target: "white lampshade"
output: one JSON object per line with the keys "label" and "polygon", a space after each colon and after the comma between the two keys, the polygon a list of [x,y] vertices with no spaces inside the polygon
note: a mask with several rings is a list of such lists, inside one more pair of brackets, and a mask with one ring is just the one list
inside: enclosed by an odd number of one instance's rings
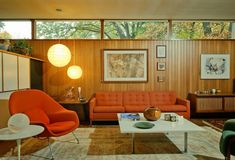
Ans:
{"label": "white lampshade", "polygon": [[67,71],[67,75],[72,79],[77,79],[81,77],[82,75],[82,70],[79,66],[75,65],[71,66],[70,66]]}
{"label": "white lampshade", "polygon": [[70,61],[71,59],[71,55],[70,50],[64,45],[60,44],[56,44],[52,46],[49,49],[47,54],[49,62],[53,65],[57,67],[63,67],[67,65]]}

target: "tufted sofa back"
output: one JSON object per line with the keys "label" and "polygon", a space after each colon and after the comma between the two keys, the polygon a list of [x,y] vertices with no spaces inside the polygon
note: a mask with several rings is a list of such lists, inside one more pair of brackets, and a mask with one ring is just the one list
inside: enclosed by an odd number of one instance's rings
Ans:
{"label": "tufted sofa back", "polygon": [[123,104],[123,99],[122,92],[110,92],[112,91],[107,92],[103,91],[105,92],[97,92],[96,94],[97,106],[122,106]]}
{"label": "tufted sofa back", "polygon": [[150,98],[150,104],[154,106],[159,105],[171,105],[176,104],[176,95],[175,91],[152,91],[154,92],[149,92]]}
{"label": "tufted sofa back", "polygon": [[129,91],[130,92],[123,92],[124,104],[127,105],[149,105],[150,103],[150,101],[148,92],[140,91],[133,92]]}

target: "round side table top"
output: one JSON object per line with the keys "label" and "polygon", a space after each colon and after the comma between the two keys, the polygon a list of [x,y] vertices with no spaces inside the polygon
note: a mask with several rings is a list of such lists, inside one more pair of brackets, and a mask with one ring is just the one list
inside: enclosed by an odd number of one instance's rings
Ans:
{"label": "round side table top", "polygon": [[0,140],[14,140],[26,138],[30,137],[35,136],[43,132],[44,130],[45,129],[41,126],[37,125],[30,125],[21,130],[17,132],[13,132],[8,129],[10,128],[4,128],[0,129]]}

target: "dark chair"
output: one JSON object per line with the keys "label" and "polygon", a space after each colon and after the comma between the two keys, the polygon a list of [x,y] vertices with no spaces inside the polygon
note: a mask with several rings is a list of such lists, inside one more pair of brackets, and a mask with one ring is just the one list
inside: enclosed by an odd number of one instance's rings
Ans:
{"label": "dark chair", "polygon": [[221,153],[225,156],[225,160],[230,160],[230,155],[235,155],[235,119],[229,119],[231,120],[227,120],[224,125],[223,131],[220,139],[220,149]]}

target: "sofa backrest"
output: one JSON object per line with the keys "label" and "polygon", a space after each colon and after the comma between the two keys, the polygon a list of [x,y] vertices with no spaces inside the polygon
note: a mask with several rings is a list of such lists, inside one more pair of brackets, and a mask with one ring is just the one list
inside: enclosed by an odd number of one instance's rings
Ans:
{"label": "sofa backrest", "polygon": [[97,106],[122,106],[123,104],[123,99],[122,92],[117,92],[105,91],[107,92],[103,91],[105,92],[96,92],[96,102]]}
{"label": "sofa backrest", "polygon": [[175,104],[176,102],[176,92],[174,91],[152,91],[154,92],[149,92],[150,100],[150,104],[154,106],[159,105],[171,104]]}
{"label": "sofa backrest", "polygon": [[150,101],[148,92],[140,91],[135,91],[137,92],[133,91],[132,92],[130,91],[128,92],[123,92],[123,100],[124,105],[150,105]]}

